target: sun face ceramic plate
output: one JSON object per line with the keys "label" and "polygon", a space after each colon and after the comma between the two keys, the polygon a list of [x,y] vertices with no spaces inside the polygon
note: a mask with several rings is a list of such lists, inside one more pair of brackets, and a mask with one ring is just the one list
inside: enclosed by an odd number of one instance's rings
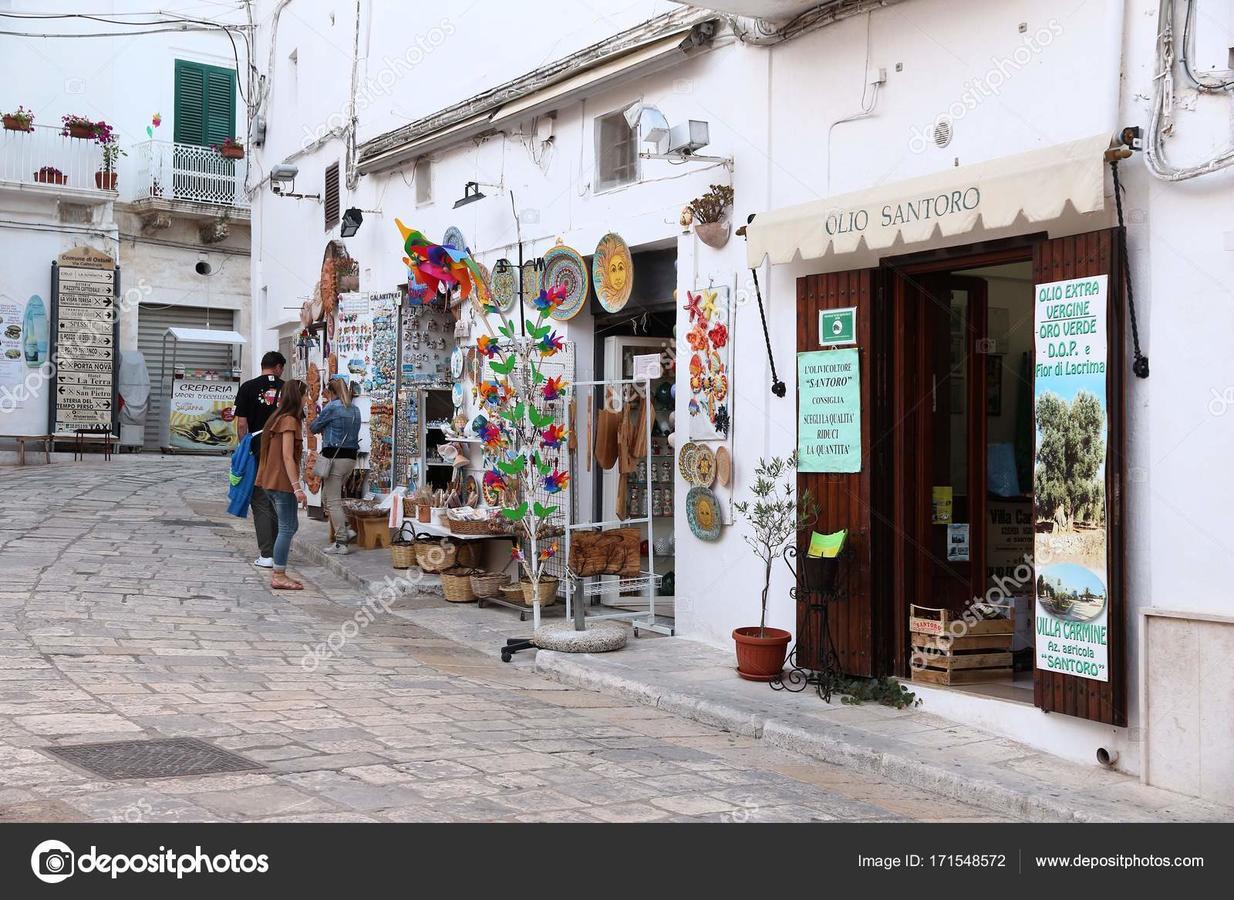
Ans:
{"label": "sun face ceramic plate", "polygon": [[721,518],[718,500],[710,488],[695,486],[689,490],[686,500],[686,511],[688,523],[693,534],[701,540],[711,542],[719,540],[721,529]]}
{"label": "sun face ceramic plate", "polygon": [[460,229],[456,226],[451,226],[447,228],[442,241],[443,246],[451,247],[457,250],[466,250],[467,246],[465,238]]}
{"label": "sun face ceramic plate", "polygon": [[545,253],[542,283],[544,290],[559,286],[565,287],[565,298],[560,306],[551,313],[551,317],[562,322],[571,319],[582,310],[588,297],[590,280],[586,265],[580,254],[572,248],[559,244]]}
{"label": "sun face ceramic plate", "polygon": [[518,278],[514,266],[507,260],[499,260],[491,276],[491,292],[495,304],[501,312],[506,313],[512,309],[518,297]]}
{"label": "sun face ceramic plate", "polygon": [[630,299],[633,285],[633,264],[630,251],[624,240],[614,232],[604,236],[597,245],[592,262],[592,278],[598,301],[609,313],[620,311]]}

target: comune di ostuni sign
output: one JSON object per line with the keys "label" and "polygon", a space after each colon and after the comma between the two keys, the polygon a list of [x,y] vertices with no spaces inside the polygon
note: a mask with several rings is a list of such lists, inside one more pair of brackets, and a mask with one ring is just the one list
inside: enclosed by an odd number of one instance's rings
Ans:
{"label": "comune di ostuni sign", "polygon": [[1036,285],[1034,309],[1036,360],[1034,376],[1036,429],[1034,480],[1035,532],[1035,643],[1037,669],[1108,682],[1109,586],[1105,484],[1109,427],[1106,381],[1108,360],[1107,317],[1108,275],[1099,275]]}

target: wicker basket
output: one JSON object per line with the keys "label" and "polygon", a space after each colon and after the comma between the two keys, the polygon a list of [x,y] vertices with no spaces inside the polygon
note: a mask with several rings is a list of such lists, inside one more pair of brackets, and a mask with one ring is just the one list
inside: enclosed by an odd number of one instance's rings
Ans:
{"label": "wicker basket", "polygon": [[409,534],[410,523],[405,522],[393,539],[390,546],[392,558],[392,566],[396,569],[409,569],[416,564],[416,559],[414,534]]}
{"label": "wicker basket", "polygon": [[457,546],[448,540],[440,539],[431,540],[422,540],[415,542],[415,555],[417,564],[425,573],[439,573],[451,568],[457,563]]}
{"label": "wicker basket", "polygon": [[[541,606],[550,606],[555,602],[558,582],[557,578],[550,576],[541,576],[538,586],[539,600]],[[520,581],[524,602],[528,606],[534,605],[535,600],[532,584],[528,581]]]}
{"label": "wicker basket", "polygon": [[508,602],[515,603],[524,602],[524,598],[522,585],[518,583],[506,584],[501,586],[500,591]]}
{"label": "wicker basket", "polygon": [[472,536],[498,534],[502,533],[492,519],[474,520],[455,519],[447,516],[446,521],[451,532],[455,534]]}
{"label": "wicker basket", "polygon": [[499,596],[503,587],[508,583],[508,577],[503,572],[489,572],[479,571],[471,576],[471,588],[477,598],[489,598]]}
{"label": "wicker basket", "polygon": [[480,574],[481,570],[459,567],[454,567],[440,573],[444,596],[447,601],[455,603],[472,602],[477,599],[471,587],[471,579],[473,575]]}
{"label": "wicker basket", "polygon": [[432,507],[426,504],[417,506],[417,518],[419,522],[426,524],[431,523],[432,517]]}

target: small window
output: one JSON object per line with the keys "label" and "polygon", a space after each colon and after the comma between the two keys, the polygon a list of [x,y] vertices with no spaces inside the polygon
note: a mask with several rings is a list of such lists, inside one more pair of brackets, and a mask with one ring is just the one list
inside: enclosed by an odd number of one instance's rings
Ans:
{"label": "small window", "polygon": [[431,160],[427,157],[423,157],[416,160],[413,171],[413,179],[415,187],[416,205],[425,205],[432,202],[432,169]]}
{"label": "small window", "polygon": [[326,168],[324,182],[324,207],[325,229],[328,231],[334,228],[340,221],[339,165],[336,161]]}
{"label": "small window", "polygon": [[627,122],[622,110],[595,119],[596,190],[601,191],[636,181],[639,175],[636,136],[634,131]]}

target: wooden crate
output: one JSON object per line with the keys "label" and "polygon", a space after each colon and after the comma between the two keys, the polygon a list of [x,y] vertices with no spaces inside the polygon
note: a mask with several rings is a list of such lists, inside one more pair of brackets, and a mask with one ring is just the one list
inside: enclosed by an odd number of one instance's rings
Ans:
{"label": "wooden crate", "polygon": [[911,680],[926,683],[948,685],[979,683],[1011,677],[1013,671],[1011,647],[1014,636],[1014,608],[1009,609],[1007,618],[985,619],[968,624],[960,630],[961,615],[948,610],[910,605],[910,628],[913,659],[924,658],[924,666],[912,666]]}

